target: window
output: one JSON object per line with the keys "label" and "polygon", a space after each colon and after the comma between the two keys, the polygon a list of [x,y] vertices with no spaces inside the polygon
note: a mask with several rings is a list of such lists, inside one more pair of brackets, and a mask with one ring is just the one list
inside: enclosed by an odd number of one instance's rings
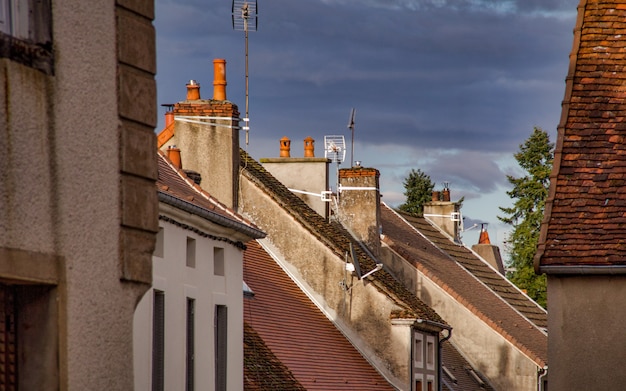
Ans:
{"label": "window", "polygon": [[51,11],[51,0],[0,0],[0,38],[0,57],[5,57],[40,70],[48,74],[52,74],[53,67],[52,46]]}
{"label": "window", "polygon": [[195,347],[195,300],[191,298],[187,298],[187,322],[186,345],[186,391],[193,391],[195,386]]}
{"label": "window", "polygon": [[152,347],[152,391],[164,391],[164,345],[165,311],[165,299],[164,292],[155,290],[153,298],[153,324]]}
{"label": "window", "polygon": [[157,257],[163,258],[164,254],[164,228],[159,226],[159,230],[156,236],[156,240],[154,253],[153,255]]}
{"label": "window", "polygon": [[188,237],[187,236],[186,251],[186,266],[191,268],[195,268],[196,264],[196,240],[192,238]]}
{"label": "window", "polygon": [[215,342],[215,391],[227,391],[227,325],[227,307],[223,305],[217,305],[216,308],[214,324]]}
{"label": "window", "polygon": [[427,338],[426,353],[426,365],[427,369],[434,369],[435,365],[435,338],[432,336],[428,336]]}
{"label": "window", "polygon": [[223,248],[215,247],[214,250],[214,258],[213,256],[214,262],[214,275],[219,276],[224,276],[225,274],[224,254],[224,250]]}
{"label": "window", "polygon": [[413,352],[414,360],[414,366],[417,368],[421,368],[424,366],[423,359],[423,334],[416,332],[414,338],[414,348]]}
{"label": "window", "polygon": [[414,391],[422,391],[422,380],[420,379],[415,381],[415,386]]}

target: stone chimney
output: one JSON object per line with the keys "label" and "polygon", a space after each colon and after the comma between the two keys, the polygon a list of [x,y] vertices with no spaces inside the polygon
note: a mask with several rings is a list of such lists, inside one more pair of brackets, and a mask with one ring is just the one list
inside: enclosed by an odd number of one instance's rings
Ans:
{"label": "stone chimney", "polygon": [[499,247],[491,244],[487,230],[487,224],[482,224],[479,240],[478,244],[472,245],[472,250],[476,253],[496,269],[503,275],[505,275],[504,265],[501,257]]}
{"label": "stone chimney", "polygon": [[[433,200],[424,204],[424,217],[438,227],[451,236],[455,241],[460,242],[460,236],[459,238],[461,224],[460,205],[457,203],[451,201],[450,190],[447,185],[441,192],[433,192]],[[442,200],[438,200],[440,196]]]}
{"label": "stone chimney", "polygon": [[327,191],[328,187],[329,166],[330,160],[325,158],[316,158],[314,151],[314,140],[310,137],[304,138],[304,157],[291,157],[291,140],[285,136],[279,140],[280,147],[278,158],[262,158],[259,160],[266,170],[282,183],[306,203],[310,207],[324,218],[328,218],[329,203],[323,200],[321,195],[323,191]]}
{"label": "stone chimney", "polygon": [[181,151],[184,156],[186,169],[196,172],[202,180],[202,187],[227,206],[236,210],[238,203],[239,135],[239,111],[236,105],[226,100],[226,61],[222,59],[215,59],[214,63],[213,99],[207,100],[201,98],[199,83],[192,79],[187,85],[187,91],[186,100],[174,104],[171,111],[174,118],[173,134],[162,147],[167,147],[175,144]]}
{"label": "stone chimney", "polygon": [[372,168],[354,167],[346,169],[340,169],[338,174],[339,178],[339,206],[338,219],[348,230],[366,245],[375,256],[379,256],[381,247],[380,240],[380,210],[379,171]]}

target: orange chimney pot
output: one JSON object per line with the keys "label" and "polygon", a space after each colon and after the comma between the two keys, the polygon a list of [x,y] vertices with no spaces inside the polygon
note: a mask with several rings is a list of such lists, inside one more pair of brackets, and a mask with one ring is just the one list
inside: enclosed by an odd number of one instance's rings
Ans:
{"label": "orange chimney pot", "polygon": [[169,111],[165,113],[165,125],[166,127],[170,125],[174,122],[174,112],[170,111]]}
{"label": "orange chimney pot", "polygon": [[182,165],[181,152],[179,148],[178,148],[174,145],[167,147],[167,155],[168,159],[172,162],[173,165],[179,169],[182,169]]}
{"label": "orange chimney pot", "polygon": [[186,85],[187,89],[187,100],[199,100],[200,98],[200,85],[194,80],[190,80],[188,84]]}
{"label": "orange chimney pot", "polygon": [[226,59],[213,59],[214,69],[214,79],[213,83],[214,87],[213,100],[226,100],[226,88],[225,88],[227,84],[226,79]]}
{"label": "orange chimney pot", "polygon": [[314,152],[314,139],[309,136],[304,139],[304,157],[315,157]]}
{"label": "orange chimney pot", "polygon": [[478,244],[491,244],[487,230],[483,224],[483,226],[480,233],[479,240]]}
{"label": "orange chimney pot", "polygon": [[290,157],[290,140],[288,137],[284,136],[284,137],[280,139],[280,157]]}

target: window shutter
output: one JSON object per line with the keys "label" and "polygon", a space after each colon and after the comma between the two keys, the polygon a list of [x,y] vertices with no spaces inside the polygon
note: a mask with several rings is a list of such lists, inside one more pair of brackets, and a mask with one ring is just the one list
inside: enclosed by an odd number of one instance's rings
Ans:
{"label": "window shutter", "polygon": [[154,290],[153,315],[153,336],[152,359],[152,391],[164,391],[164,349],[165,315],[165,298],[163,292]]}
{"label": "window shutter", "polygon": [[227,391],[227,334],[227,307],[223,305],[216,305],[215,322],[215,391]]}

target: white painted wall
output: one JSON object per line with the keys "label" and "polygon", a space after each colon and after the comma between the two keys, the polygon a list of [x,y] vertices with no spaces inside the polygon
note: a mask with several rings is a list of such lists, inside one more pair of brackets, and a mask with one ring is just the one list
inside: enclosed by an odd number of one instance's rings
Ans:
{"label": "white painted wall", "polygon": [[[160,221],[159,225],[164,230],[163,257],[153,256],[153,286],[140,301],[135,312],[133,340],[135,373],[135,391],[151,390],[152,358],[152,312],[154,288],[165,293],[165,390],[185,390],[186,324],[186,297],[195,298],[195,378],[196,390],[214,390],[215,379],[214,366],[214,317],[216,305],[226,305],[228,309],[228,390],[243,390],[243,251],[229,243],[206,238],[168,222]],[[224,248],[225,271],[224,276],[214,276],[214,247]],[[186,267],[186,249],[188,236],[196,240],[196,261],[195,268]],[[208,222],[206,226],[197,228],[206,233],[211,233]]]}

